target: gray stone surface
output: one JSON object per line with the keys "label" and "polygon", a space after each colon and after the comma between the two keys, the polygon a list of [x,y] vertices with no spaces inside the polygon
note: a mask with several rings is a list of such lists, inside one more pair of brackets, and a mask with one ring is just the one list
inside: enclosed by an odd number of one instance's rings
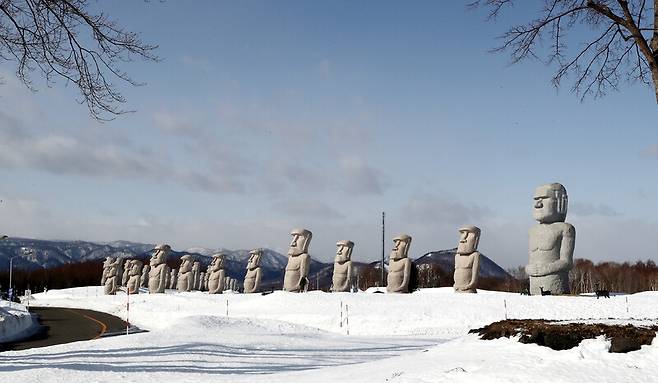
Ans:
{"label": "gray stone surface", "polygon": [[402,234],[395,238],[394,239],[394,246],[390,254],[387,281],[387,293],[409,293],[409,281],[411,273],[411,261],[408,257],[408,253],[411,243],[412,237],[406,234]]}
{"label": "gray stone surface", "polygon": [[190,255],[185,255],[181,257],[181,263],[178,269],[178,273],[177,290],[180,292],[188,292],[192,290],[194,282],[193,279],[193,274],[192,270],[194,261],[193,257]]}
{"label": "gray stone surface", "polygon": [[540,186],[535,191],[534,197],[533,218],[539,223],[529,230],[529,263],[526,267],[526,271],[529,277],[531,295],[540,295],[542,290],[549,291],[554,295],[570,293],[568,273],[573,266],[573,255],[575,244],[575,228],[570,224],[565,222],[568,208],[568,197],[565,187],[557,182]]}
{"label": "gray stone surface", "polygon": [[[143,266],[142,270],[141,281],[140,287],[148,288],[148,277],[150,270],[150,264],[149,266],[148,264]],[[169,273],[167,273],[167,280],[169,277]]]}
{"label": "gray stone surface", "polygon": [[223,253],[218,253],[213,255],[213,259],[208,269],[208,290],[209,294],[220,294],[224,291],[226,284],[226,279],[229,278],[225,275],[224,264],[225,257]]}
{"label": "gray stone surface", "polygon": [[101,281],[101,285],[104,286],[110,270],[112,266],[111,266],[115,260],[114,258],[107,256],[103,264],[103,269]]}
{"label": "gray stone surface", "polygon": [[333,271],[332,284],[331,291],[336,292],[348,292],[351,290],[352,274],[352,265],[351,256],[353,251],[354,243],[348,240],[342,240],[337,242],[337,248]]}
{"label": "gray stone surface", "polygon": [[107,271],[104,286],[104,293],[107,295],[115,295],[117,290],[119,286],[117,282],[118,278],[118,273],[119,267],[121,263],[121,260],[108,257],[112,261],[107,264]]}
{"label": "gray stone surface", "polygon": [[171,250],[170,246],[166,244],[163,244],[156,246],[155,250],[150,259],[150,267],[148,285],[149,289],[149,293],[164,293],[166,286],[166,277],[169,270],[166,264],[167,258]]}
{"label": "gray stone surface", "polygon": [[171,289],[175,289],[177,288],[178,276],[178,269],[172,269],[170,273],[169,283],[168,288]]}
{"label": "gray stone surface", "polygon": [[131,260],[129,264],[130,268],[128,271],[128,279],[126,287],[129,294],[135,294],[139,293],[139,288],[141,285],[141,278],[142,274],[143,262],[138,260]]}
{"label": "gray stone surface", "polygon": [[127,286],[127,282],[130,275],[131,261],[130,259],[125,259],[125,260],[123,264],[123,273],[121,281],[121,286]]}
{"label": "gray stone surface", "polygon": [[466,226],[459,229],[460,238],[455,256],[454,283],[453,287],[456,292],[463,293],[476,293],[479,273],[480,254],[477,250],[481,233],[481,230],[475,226]]}
{"label": "gray stone surface", "polygon": [[199,290],[200,280],[200,262],[196,261],[193,262],[192,271],[192,290]]}
{"label": "gray stone surface", "polygon": [[293,238],[288,251],[288,262],[285,270],[283,290],[290,292],[305,292],[308,288],[308,276],[310,265],[310,256],[308,250],[312,237],[312,233],[308,230],[304,229],[294,229],[290,232]]}
{"label": "gray stone surface", "polygon": [[262,277],[262,273],[260,265],[261,258],[263,253],[261,249],[256,249],[251,251],[250,252],[250,257],[246,269],[246,273],[244,278],[243,289],[244,293],[256,293],[260,292],[260,282]]}

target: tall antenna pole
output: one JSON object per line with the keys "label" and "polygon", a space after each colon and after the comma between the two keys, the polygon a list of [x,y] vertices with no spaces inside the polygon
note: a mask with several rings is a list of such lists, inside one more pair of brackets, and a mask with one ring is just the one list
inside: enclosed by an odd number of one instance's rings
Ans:
{"label": "tall antenna pole", "polygon": [[385,260],[385,212],[382,212],[382,251],[381,272],[381,286],[384,287],[385,285],[385,274],[384,270]]}

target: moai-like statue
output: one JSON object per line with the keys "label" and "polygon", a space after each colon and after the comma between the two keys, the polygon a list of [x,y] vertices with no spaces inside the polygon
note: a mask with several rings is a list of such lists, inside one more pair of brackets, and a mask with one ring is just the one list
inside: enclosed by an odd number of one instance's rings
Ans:
{"label": "moai-like statue", "polygon": [[309,282],[308,277],[311,259],[308,250],[312,238],[312,234],[309,230],[303,229],[295,229],[290,232],[293,238],[288,253],[288,262],[285,270],[284,283],[283,287],[284,291],[293,292],[303,292],[307,291]]}
{"label": "moai-like statue", "polygon": [[231,290],[236,292],[238,291],[237,284],[237,280],[233,278],[231,280]]}
{"label": "moai-like statue", "polygon": [[123,273],[121,281],[121,286],[127,286],[127,282],[130,276],[130,271],[132,263],[131,264],[132,260],[128,259],[126,259],[123,265]]}
{"label": "moai-like statue", "polygon": [[193,262],[192,271],[192,290],[199,290],[199,286],[200,268],[200,262],[196,261]]}
{"label": "moai-like statue", "polygon": [[169,269],[166,263],[168,255],[171,250],[170,246],[166,244],[162,244],[155,247],[154,252],[150,260],[150,268],[148,281],[149,293],[164,293],[166,286],[166,274],[168,273]]}
{"label": "moai-like statue", "polygon": [[530,295],[540,295],[542,291],[549,291],[553,295],[570,293],[568,273],[573,266],[573,256],[576,232],[574,227],[570,224],[565,222],[567,213],[568,199],[565,187],[557,182],[540,186],[535,190],[534,201],[533,218],[539,223],[529,230],[529,263],[526,267],[526,272],[529,277]]}
{"label": "moai-like statue", "polygon": [[[143,265],[141,278],[141,282],[140,286],[146,288],[148,288],[148,277],[150,270],[150,265],[146,264],[148,265]],[[167,273],[167,277],[169,274],[170,273]]]}
{"label": "moai-like statue", "polygon": [[172,269],[170,273],[170,279],[169,288],[172,289],[176,289],[177,287],[178,275],[178,269]]}
{"label": "moai-like statue", "polygon": [[118,271],[121,261],[117,259],[113,259],[113,261],[108,266],[108,270],[104,285],[104,293],[107,295],[115,295],[118,288],[119,287],[117,282],[118,278]]}
{"label": "moai-like statue", "polygon": [[117,288],[121,287],[121,284],[123,279],[124,271],[125,271],[123,267],[124,263],[123,259],[117,257],[116,261],[117,263],[116,280]]}
{"label": "moai-like statue", "polygon": [[409,283],[412,265],[411,261],[408,257],[408,252],[412,238],[409,235],[403,234],[393,239],[394,246],[390,254],[387,281],[387,293],[409,293]]}
{"label": "moai-like statue", "polygon": [[477,285],[479,269],[480,254],[477,250],[481,231],[477,226],[466,226],[459,229],[460,238],[455,256],[454,283],[453,287],[456,292],[463,293],[477,293]]}
{"label": "moai-like statue", "polygon": [[224,279],[224,290],[230,290],[230,284],[231,278],[228,276],[227,275]]}
{"label": "moai-like statue", "polygon": [[199,286],[198,290],[200,291],[204,291],[206,290],[205,279],[206,279],[205,276],[206,273],[202,271],[202,272],[199,273]]}
{"label": "moai-like statue", "polygon": [[188,292],[192,290],[193,286],[193,274],[192,269],[194,261],[191,255],[188,254],[181,257],[181,263],[179,267],[178,272],[177,290],[180,292]]}
{"label": "moai-like statue", "polygon": [[251,251],[250,252],[250,257],[246,269],[247,270],[244,279],[243,287],[244,293],[255,293],[260,292],[260,284],[262,273],[260,263],[262,256],[262,249],[256,249]]}
{"label": "moai-like statue", "polygon": [[213,255],[213,258],[208,268],[208,288],[209,294],[220,294],[224,291],[226,284],[226,278],[229,278],[225,275],[224,264],[224,254],[218,253]]}
{"label": "moai-like statue", "polygon": [[345,240],[337,241],[337,249],[333,271],[332,286],[331,290],[334,292],[349,292],[351,288],[352,274],[352,266],[351,255],[353,250],[354,244],[352,241]]}
{"label": "moai-like statue", "polygon": [[129,294],[134,294],[139,293],[139,288],[141,285],[141,278],[142,274],[143,262],[138,260],[131,260],[130,264],[130,268],[128,272],[129,277],[127,283],[127,290]]}
{"label": "moai-like statue", "polygon": [[103,269],[101,281],[101,286],[104,286],[108,275],[113,263],[115,262],[114,258],[108,256],[103,263]]}
{"label": "moai-like statue", "polygon": [[205,273],[204,286],[205,291],[209,291],[209,279],[210,275],[208,271]]}

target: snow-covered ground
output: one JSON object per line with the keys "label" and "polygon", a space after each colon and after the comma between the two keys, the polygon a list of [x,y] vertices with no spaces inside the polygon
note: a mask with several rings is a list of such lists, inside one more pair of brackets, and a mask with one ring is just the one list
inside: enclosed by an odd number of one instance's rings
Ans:
{"label": "snow-covered ground", "polygon": [[[478,295],[455,294],[448,288],[423,290],[409,295],[328,293],[313,292],[302,294],[278,292],[265,296],[234,294],[212,296],[197,292],[130,296],[130,322],[151,332],[0,354],[0,380],[27,382],[149,382],[165,380],[184,382],[254,381],[259,382],[497,382],[658,381],[658,345],[645,346],[641,350],[627,354],[608,354],[605,339],[588,340],[572,350],[558,351],[505,339],[484,342],[466,331],[505,318],[541,318],[585,321],[646,322],[656,323],[658,316],[658,293],[644,293],[598,300],[591,297],[531,297],[505,293],[481,291]],[[37,293],[32,305],[87,308],[106,312],[126,318],[126,295],[103,296],[100,286]]]}
{"label": "snow-covered ground", "polygon": [[13,341],[28,335],[36,328],[37,324],[32,318],[26,307],[20,304],[15,303],[11,303],[8,301],[0,300],[0,343]]}

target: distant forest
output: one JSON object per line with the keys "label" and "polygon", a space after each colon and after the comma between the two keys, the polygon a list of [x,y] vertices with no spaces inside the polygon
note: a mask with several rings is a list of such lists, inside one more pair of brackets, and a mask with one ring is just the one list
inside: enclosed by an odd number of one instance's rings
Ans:
{"label": "distant forest", "polygon": [[[596,264],[586,259],[576,259],[570,275],[572,294],[586,293],[601,289],[622,293],[634,293],[642,291],[658,290],[658,266],[651,260],[632,263],[601,262]],[[25,289],[30,289],[33,293],[42,292],[44,288],[53,289],[99,285],[102,273],[102,260],[68,264],[52,268],[28,270],[15,270],[12,278],[16,292],[22,295]],[[415,267],[411,283],[414,288],[445,287],[453,285],[452,272],[446,272],[434,263]],[[529,285],[523,267],[508,270],[512,278],[503,279],[495,278],[480,278],[479,289],[513,292],[519,292]],[[381,270],[371,265],[367,267],[359,267],[359,272],[354,281],[360,290],[381,284]],[[9,272],[0,272],[0,291],[6,292],[9,284]],[[328,291],[329,286],[320,286],[321,290]],[[311,283],[309,287],[314,290],[315,284]]]}

